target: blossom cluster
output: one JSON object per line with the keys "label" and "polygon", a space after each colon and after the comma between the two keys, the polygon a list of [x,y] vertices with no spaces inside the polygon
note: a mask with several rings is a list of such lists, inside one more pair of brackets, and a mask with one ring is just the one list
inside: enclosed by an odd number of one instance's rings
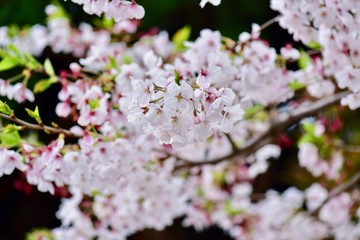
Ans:
{"label": "blossom cluster", "polygon": [[140,19],[144,17],[145,12],[143,7],[139,5],[134,1],[120,0],[72,0],[72,2],[76,3],[83,6],[84,11],[89,14],[95,14],[99,16],[104,13],[106,17],[110,19],[111,18],[118,22],[123,20],[132,19]]}
{"label": "blossom cluster", "polygon": [[[261,239],[265,236],[270,239],[325,239],[332,236],[336,239],[356,239],[360,237],[359,223],[351,221],[352,217],[359,213],[359,202],[353,199],[357,192],[343,193],[327,201],[330,193],[325,187],[318,183],[313,184],[303,191],[293,187],[288,189],[281,194],[273,190],[269,190],[263,195],[255,194],[251,182],[255,179],[251,178],[250,169],[244,164],[239,164],[235,166],[230,166],[226,164],[221,164],[214,166],[206,166],[194,171],[189,183],[193,190],[191,199],[192,203],[188,208],[184,222],[185,226],[193,226],[197,229],[201,230],[214,224],[219,226],[227,232],[235,239]],[[310,214],[320,209],[318,216]]]}
{"label": "blossom cluster", "polygon": [[20,82],[15,84],[15,85],[10,84],[6,81],[2,79],[0,79],[0,96],[6,97],[10,100],[14,100],[20,103],[27,101],[33,102],[35,98],[35,97],[32,91],[24,86],[24,84]]}
{"label": "blossom cluster", "polygon": [[[70,185],[71,198],[64,200],[58,215],[63,224],[60,228],[54,230],[55,239],[73,239],[81,237],[85,239],[89,239],[98,236],[104,239],[112,238],[121,239],[139,230],[146,228],[154,228],[160,230],[171,223],[174,218],[183,214],[186,204],[187,196],[184,186],[184,178],[171,176],[174,161],[168,160],[164,165],[160,166],[160,160],[167,157],[151,150],[152,146],[143,144],[147,139],[133,139],[137,142],[124,139],[119,139],[115,141],[106,141],[86,136],[79,143],[80,149],[75,151],[68,147],[64,146],[64,139],[59,138],[48,146],[37,147],[26,144],[21,145],[21,153],[6,149],[0,148],[1,175],[10,174],[16,169],[23,171],[29,184],[36,185],[39,191],[54,193],[57,188]],[[159,215],[165,205],[168,210],[163,214]],[[137,154],[133,154],[132,149],[137,149]],[[86,205],[86,212],[81,208]],[[93,223],[93,216],[98,220]]]}
{"label": "blossom cluster", "polygon": [[299,40],[306,44],[320,44],[323,64],[324,78],[329,79],[334,76],[339,87],[343,89],[347,88],[354,93],[347,96],[342,99],[342,104],[348,106],[352,109],[356,109],[360,106],[359,95],[359,79],[357,78],[359,70],[360,62],[358,46],[360,41],[359,36],[360,2],[355,0],[351,1],[343,0],[337,1],[317,0],[313,1],[277,0],[272,0],[271,5],[272,9],[279,11],[281,14],[279,21],[280,26],[286,29],[293,35],[295,40]]}
{"label": "blossom cluster", "polygon": [[41,55],[45,48],[45,47],[50,46],[55,53],[61,53],[70,54],[76,57],[84,57],[91,46],[94,49],[98,48],[107,44],[111,41],[111,34],[128,33],[133,33],[137,27],[137,22],[133,20],[125,20],[115,24],[110,30],[94,30],[90,24],[86,23],[81,23],[78,29],[71,28],[71,22],[66,16],[60,8],[54,5],[48,5],[45,10],[49,18],[46,27],[38,24],[33,26],[29,29],[25,29],[15,35],[10,34],[11,29],[5,26],[0,28],[0,46],[5,46],[11,43],[15,45],[20,51],[29,53],[36,56]]}
{"label": "blossom cluster", "polygon": [[[20,83],[18,78],[0,80],[0,96],[21,103],[27,100],[33,102],[36,97],[27,85],[32,74],[50,75],[60,87],[55,111],[59,119],[66,119],[71,126],[67,129],[45,126],[35,111],[27,111],[40,125],[29,124],[21,120],[0,100],[0,113],[15,124],[1,125],[0,138],[0,176],[19,170],[30,184],[36,185],[39,191],[54,194],[60,188],[67,188],[72,196],[64,197],[57,216],[63,224],[52,231],[55,239],[126,239],[129,235],[147,228],[162,230],[178,217],[185,216],[184,224],[200,230],[215,224],[226,231],[234,239],[297,239],[360,239],[360,203],[357,189],[346,188],[334,195],[335,186],[351,178],[351,161],[340,147],[339,126],[332,127],[314,114],[312,101],[332,96],[341,89],[351,90],[340,102],[355,110],[359,105],[358,62],[357,55],[360,1],[302,0],[271,0],[271,7],[280,12],[279,25],[293,34],[295,39],[315,48],[314,57],[287,44],[278,51],[261,38],[262,27],[253,23],[251,33],[242,32],[235,42],[223,37],[219,31],[204,29],[194,41],[183,39],[179,42],[170,39],[167,32],[135,34],[139,19],[144,15],[143,8],[133,1],[109,0],[71,0],[82,6],[87,13],[114,18],[117,23],[105,30],[82,22],[76,29],[58,6],[50,5],[46,9],[49,19],[46,26],[37,25],[11,36],[9,27],[0,27],[0,46],[6,51],[16,46],[20,56],[41,55],[47,46],[55,53],[70,54],[79,59],[57,75],[47,62],[35,70],[26,68],[20,76],[26,79]],[[283,131],[290,128],[298,130],[298,167],[312,178],[312,183],[302,187],[290,187],[280,193],[270,188],[258,193],[255,185],[259,176],[266,173],[272,162],[282,157],[282,149],[293,146]],[[60,134],[55,140],[42,144],[31,139],[20,131],[27,128]],[[200,1],[202,7],[208,2],[219,6],[220,1]],[[279,129],[272,126],[282,121],[287,125]],[[309,113],[297,112],[298,108],[302,110],[310,105]],[[293,126],[307,116],[315,116],[297,125]],[[290,65],[299,61],[299,69]],[[124,35],[134,37],[129,42]],[[341,109],[336,106],[334,112],[339,113]],[[284,121],[300,115],[299,119]]]}
{"label": "blossom cluster", "polygon": [[201,0],[200,5],[202,8],[208,3],[210,3],[215,6],[216,6],[220,5],[221,1],[222,0]]}

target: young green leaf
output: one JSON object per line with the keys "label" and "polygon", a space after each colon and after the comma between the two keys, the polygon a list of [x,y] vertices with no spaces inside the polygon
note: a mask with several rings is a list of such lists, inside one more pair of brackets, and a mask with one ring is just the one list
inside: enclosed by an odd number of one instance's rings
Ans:
{"label": "young green leaf", "polygon": [[14,111],[4,102],[3,103],[0,99],[0,113],[6,114],[9,115]]}
{"label": "young green leaf", "polygon": [[173,42],[175,46],[178,51],[184,49],[184,42],[188,40],[189,40],[191,33],[191,27],[187,25],[177,31],[173,36],[172,41]]}
{"label": "young green leaf", "polygon": [[224,205],[224,209],[227,214],[232,217],[236,216],[237,215],[245,212],[244,210],[239,208],[240,209],[235,208],[231,202],[230,201],[226,201]]}
{"label": "young green leaf", "polygon": [[54,77],[55,76],[55,72],[51,63],[49,59],[47,58],[44,63],[44,69],[47,74],[52,77]]}
{"label": "young green leaf", "polygon": [[306,46],[312,49],[317,50],[322,48],[321,44],[315,41],[310,41],[310,42],[306,44]]}
{"label": "young green leaf", "polygon": [[313,144],[317,142],[317,138],[313,135],[309,134],[305,134],[301,136],[298,141],[298,144],[307,143],[313,143]]}
{"label": "young green leaf", "polygon": [[101,192],[98,190],[95,189],[91,191],[91,196],[95,197],[96,196],[101,195]]}
{"label": "young green leaf", "polygon": [[2,132],[0,134],[0,146],[5,147],[11,148],[19,146],[21,143],[21,138],[18,132],[19,131],[13,131],[11,132],[6,132],[8,133]]}
{"label": "young green leaf", "polygon": [[298,65],[300,69],[305,69],[312,61],[312,60],[309,54],[302,50],[300,52],[300,58],[298,60]]}
{"label": "young green leaf", "polygon": [[35,94],[42,92],[49,88],[52,84],[56,83],[57,81],[56,77],[50,77],[49,79],[45,79],[38,81],[35,85],[33,90]]}
{"label": "young green leaf", "polygon": [[249,119],[253,117],[258,113],[264,109],[264,106],[257,104],[251,107],[246,109],[243,117],[245,119]]}
{"label": "young green leaf", "polygon": [[49,15],[47,20],[50,21],[56,19],[70,19],[70,18],[68,14],[62,6],[58,0],[52,0],[51,3],[55,8],[53,10],[52,14]]}
{"label": "young green leaf", "polygon": [[21,64],[20,63],[16,58],[10,56],[6,56],[8,57],[3,58],[1,62],[0,63],[0,71],[3,71],[8,70],[17,66]]}
{"label": "young green leaf", "polygon": [[22,130],[22,127],[17,125],[12,124],[8,124],[5,128],[3,128],[2,132],[5,133],[11,133],[13,132]]}
{"label": "young green leaf", "polygon": [[288,85],[291,90],[296,91],[302,89],[306,87],[306,85],[296,80],[296,81],[289,83],[289,85]]}
{"label": "young green leaf", "polygon": [[313,122],[302,122],[301,127],[304,132],[304,134],[299,138],[298,142],[299,144],[304,143],[311,143],[315,145],[319,148],[323,146],[325,143],[325,139],[323,135],[318,136],[316,133],[316,124]]}
{"label": "young green leaf", "polygon": [[222,171],[213,171],[212,173],[213,181],[215,184],[222,185],[224,184],[226,179],[225,178],[225,173]]}
{"label": "young green leaf", "polygon": [[54,237],[51,231],[47,229],[35,229],[26,234],[26,240],[36,240],[43,239],[50,240],[54,240]]}
{"label": "young green leaf", "polygon": [[177,70],[175,69],[174,68],[174,72],[175,80],[176,84],[180,86],[180,76]]}
{"label": "young green leaf", "polygon": [[7,45],[8,50],[10,51],[14,54],[13,56],[18,60],[22,62],[24,62],[24,59],[22,54],[17,47],[13,44],[8,44],[10,45]]}
{"label": "young green leaf", "polygon": [[114,26],[115,22],[113,18],[109,18],[105,15],[103,15],[102,22],[102,26],[106,28],[110,28]]}
{"label": "young green leaf", "polygon": [[99,99],[93,99],[95,100],[90,100],[89,105],[90,105],[90,109],[93,110],[99,107],[100,106],[99,101]]}
{"label": "young green leaf", "polygon": [[106,69],[110,70],[111,69],[116,69],[118,66],[117,61],[114,57],[110,56],[108,56],[109,62],[109,63],[106,67]]}
{"label": "young green leaf", "polygon": [[30,54],[27,52],[25,53],[26,65],[27,67],[33,70],[36,69],[41,68],[42,65]]}
{"label": "young green leaf", "polygon": [[315,133],[316,124],[313,122],[305,122],[305,121],[301,123],[301,126],[302,128],[306,133],[314,135]]}
{"label": "young green leaf", "polygon": [[34,111],[33,111],[27,108],[25,110],[27,111],[28,115],[34,119],[40,124],[42,123],[39,113],[39,111],[37,105]]}
{"label": "young green leaf", "polygon": [[132,58],[128,55],[124,55],[122,60],[123,64],[131,64],[133,62]]}

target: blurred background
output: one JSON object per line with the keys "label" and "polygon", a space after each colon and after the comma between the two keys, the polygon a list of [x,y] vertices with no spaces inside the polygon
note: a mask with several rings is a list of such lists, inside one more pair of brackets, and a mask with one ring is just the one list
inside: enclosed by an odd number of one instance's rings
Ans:
{"label": "blurred background", "polygon": [[[239,33],[251,30],[251,23],[261,24],[274,17],[276,13],[270,10],[268,0],[223,0],[221,5],[217,8],[208,3],[203,10],[199,5],[200,0],[138,0],[138,3],[145,7],[146,14],[139,31],[147,31],[154,28],[168,31],[171,37],[178,29],[190,24],[192,31],[192,40],[197,37],[201,29],[208,28],[221,31],[222,35],[237,40]],[[25,233],[35,228],[56,228],[60,223],[55,216],[61,197],[54,197],[47,194],[38,192],[35,188],[27,184],[21,173],[17,172],[12,175],[0,178],[0,240],[20,240],[25,238]],[[47,0],[0,0],[0,26],[16,25],[20,27],[30,26],[38,23],[45,24],[44,8],[51,2]],[[148,229],[129,238],[133,240],[142,239],[160,240],[165,239],[180,240],[193,239],[214,240],[229,239],[225,233],[215,227],[200,233],[191,228],[182,228],[180,218],[173,225],[160,233]],[[277,161],[266,175],[261,176],[256,187],[260,192],[271,187],[280,189],[285,188],[287,183],[280,176],[274,177],[281,169],[287,168],[282,161]],[[262,37],[270,42],[274,47],[278,48],[291,40],[287,33],[276,25],[269,29],[265,30]],[[92,21],[95,17],[86,15],[81,7],[69,1],[65,2],[60,0],[59,1],[73,18],[75,23]],[[48,116],[55,116],[54,111],[55,104],[48,101],[50,95],[54,94],[58,89],[54,89],[49,92],[41,94],[37,97],[37,105],[46,105],[48,112]],[[295,149],[291,149],[283,154],[289,155]],[[64,59],[65,63],[71,61]]]}
{"label": "blurred background", "polygon": [[[269,0],[254,0],[250,1],[242,0],[222,0],[221,6],[215,7],[208,3],[202,10],[199,5],[200,0],[159,0],[155,1],[147,0],[138,0],[137,2],[145,7],[146,13],[142,21],[140,29],[144,31],[155,27],[161,30],[165,30],[172,34],[177,30],[188,24],[192,27],[192,37],[196,39],[201,29],[208,28],[215,30],[220,30],[223,35],[231,38],[236,39],[241,31],[251,31],[251,23],[256,23],[261,24],[277,15],[269,7]],[[50,0],[0,0],[0,26],[15,24],[21,26],[26,26],[33,25],[37,23],[44,23],[45,18],[44,7],[49,4]],[[94,17],[85,14],[80,6],[69,1],[57,0],[70,14],[77,23],[94,19]],[[278,27],[271,27],[271,34],[266,30],[263,37],[276,44],[278,37],[287,37],[280,34],[285,32]]]}

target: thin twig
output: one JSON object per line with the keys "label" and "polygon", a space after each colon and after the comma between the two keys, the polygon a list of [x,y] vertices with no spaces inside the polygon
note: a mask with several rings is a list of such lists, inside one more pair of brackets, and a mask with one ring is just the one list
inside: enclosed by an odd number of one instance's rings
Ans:
{"label": "thin twig", "polygon": [[343,97],[349,94],[349,91],[344,91],[328,97],[324,98],[306,106],[293,110],[281,113],[278,118],[271,120],[267,129],[263,132],[257,135],[250,139],[241,147],[234,150],[230,153],[224,156],[217,158],[205,161],[198,162],[194,162],[186,160],[186,162],[175,167],[174,170],[175,171],[182,169],[187,168],[209,164],[216,164],[225,161],[230,161],[234,159],[234,158],[238,159],[249,155],[262,147],[267,144],[271,143],[276,139],[287,129],[294,124],[298,122],[304,118],[311,116],[315,114],[319,111],[339,101]]}
{"label": "thin twig", "polygon": [[338,146],[341,150],[352,153],[360,153],[360,146],[351,145],[341,144],[342,145]]}
{"label": "thin twig", "polygon": [[237,148],[236,144],[232,138],[230,134],[226,133],[225,135],[232,147],[233,152],[234,151],[237,151],[238,147]]}
{"label": "thin twig", "polygon": [[44,125],[33,124],[20,119],[14,116],[7,115],[2,113],[0,113],[0,118],[2,118],[11,121],[20,125],[25,128],[29,129],[38,130],[44,131],[45,133],[52,134],[63,134],[68,137],[75,138],[79,138],[83,136],[75,134],[68,130],[60,128],[56,128]]}
{"label": "thin twig", "polygon": [[343,192],[355,186],[360,180],[360,171],[359,171],[347,181],[340,185],[339,185],[332,190],[329,194],[326,200],[318,207],[309,213],[309,215],[313,216],[317,216],[322,207],[333,198],[337,196]]}
{"label": "thin twig", "polygon": [[275,23],[278,22],[281,16],[279,15],[269,20],[260,26],[260,31],[262,31],[270,26]]}
{"label": "thin twig", "polygon": [[[231,38],[222,37],[224,42],[225,42],[225,45],[229,51],[236,53],[236,48],[239,47],[242,49],[244,47],[245,43],[240,41],[236,42],[230,39]],[[281,16],[279,15],[269,20],[263,24],[259,26],[259,32],[260,32],[269,27],[275,23],[279,20]],[[253,38],[249,38],[247,42],[251,41],[252,39]]]}
{"label": "thin twig", "polygon": [[306,53],[310,55],[311,56],[321,54],[321,49],[314,49],[306,51]]}

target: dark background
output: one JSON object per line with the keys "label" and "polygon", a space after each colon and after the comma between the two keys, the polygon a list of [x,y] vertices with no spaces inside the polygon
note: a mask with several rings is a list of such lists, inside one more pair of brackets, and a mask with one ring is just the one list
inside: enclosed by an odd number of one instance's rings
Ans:
{"label": "dark background", "polygon": [[[192,40],[198,36],[201,29],[208,28],[215,30],[220,30],[223,35],[237,40],[239,33],[251,30],[251,23],[255,22],[261,24],[277,15],[268,8],[269,1],[261,0],[223,0],[219,7],[214,7],[208,3],[204,9],[199,8],[199,0],[138,0],[138,3],[144,6],[146,13],[139,31],[147,31],[152,28],[169,31],[170,36],[179,29],[188,24],[192,27]],[[17,240],[24,239],[25,233],[34,228],[40,228],[44,227],[51,228],[57,227],[60,223],[55,217],[60,199],[49,194],[38,192],[35,187],[28,185],[19,171],[10,176],[5,176],[0,179],[0,240]],[[17,25],[21,27],[31,26],[38,23],[45,24],[44,8],[50,2],[46,0],[0,0],[0,26]],[[215,227],[198,234],[193,228],[181,228],[181,219],[177,219],[175,224],[161,233],[149,230],[137,234],[129,238],[133,240],[142,239],[152,239],[156,240],[169,239],[176,240],[195,239],[212,240],[229,239],[223,232]],[[262,37],[278,48],[291,39],[285,32],[275,25],[269,29],[265,30]],[[59,0],[74,19],[75,24],[84,21],[92,21],[95,17],[86,15],[79,6],[69,1],[65,2]],[[257,188],[261,191],[269,187],[278,185],[281,187],[284,183],[278,184],[276,179],[272,177],[278,168],[283,168],[281,160],[277,164],[273,165],[268,174],[261,177]],[[48,104],[47,100],[49,96],[45,93],[37,96],[37,105]],[[54,109],[47,105],[49,112],[42,115],[54,116]],[[65,63],[69,59],[64,59]]]}
{"label": "dark background", "polygon": [[[222,0],[221,6],[215,7],[208,3],[202,10],[199,5],[200,0],[137,0],[138,3],[144,6],[146,13],[141,25],[140,30],[147,30],[153,27],[168,31],[170,35],[187,24],[191,26],[193,30],[192,35],[193,39],[197,37],[201,29],[208,28],[221,31],[222,35],[233,38],[235,40],[242,31],[251,31],[251,23],[256,23],[261,24],[277,15],[269,7],[269,0]],[[0,26],[14,24],[22,26],[29,26],[38,23],[44,23],[45,16],[44,9],[47,4],[53,1],[47,0],[0,0]],[[76,22],[87,21],[95,18],[84,13],[81,7],[75,4],[70,1],[56,0],[65,7]],[[279,43],[278,38],[284,35],[284,31],[277,27],[272,27],[271,31],[265,30],[263,34],[263,38],[269,40],[273,44]]]}

